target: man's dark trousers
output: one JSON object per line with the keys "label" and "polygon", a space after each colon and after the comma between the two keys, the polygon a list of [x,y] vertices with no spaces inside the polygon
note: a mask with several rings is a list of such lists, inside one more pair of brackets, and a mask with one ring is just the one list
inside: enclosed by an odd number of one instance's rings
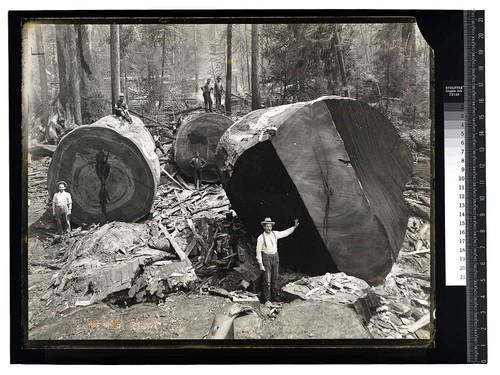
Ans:
{"label": "man's dark trousers", "polygon": [[278,253],[272,254],[262,253],[262,261],[265,269],[263,277],[263,286],[264,300],[269,301],[274,300],[278,295],[278,281],[279,261],[279,257]]}
{"label": "man's dark trousers", "polygon": [[210,93],[205,92],[204,94],[203,92],[204,101],[205,111],[213,112],[212,105],[213,105]]}

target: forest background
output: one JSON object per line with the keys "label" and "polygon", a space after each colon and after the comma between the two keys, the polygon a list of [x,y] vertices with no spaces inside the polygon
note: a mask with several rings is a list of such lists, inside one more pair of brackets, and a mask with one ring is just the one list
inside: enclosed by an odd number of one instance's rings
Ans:
{"label": "forest background", "polygon": [[414,23],[360,24],[265,24],[257,25],[235,24],[130,24],[113,25],[93,24],[55,24],[30,22],[24,28],[23,71],[24,119],[28,121],[28,128],[45,123],[54,115],[65,117],[67,124],[89,124],[110,113],[119,91],[123,91],[131,108],[145,118],[161,122],[174,120],[177,114],[202,102],[201,87],[207,79],[221,76],[226,92],[225,114],[242,115],[254,109],[316,99],[324,95],[337,95],[355,98],[373,105],[387,115],[400,130],[429,127],[431,51]]}

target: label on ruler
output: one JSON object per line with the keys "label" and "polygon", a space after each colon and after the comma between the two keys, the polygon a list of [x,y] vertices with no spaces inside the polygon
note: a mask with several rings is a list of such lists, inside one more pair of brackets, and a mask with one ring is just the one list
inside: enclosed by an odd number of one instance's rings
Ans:
{"label": "label on ruler", "polygon": [[466,238],[465,177],[465,120],[464,97],[464,81],[447,81],[444,85],[444,128],[445,150],[445,260],[446,267],[445,272],[447,286],[466,286]]}

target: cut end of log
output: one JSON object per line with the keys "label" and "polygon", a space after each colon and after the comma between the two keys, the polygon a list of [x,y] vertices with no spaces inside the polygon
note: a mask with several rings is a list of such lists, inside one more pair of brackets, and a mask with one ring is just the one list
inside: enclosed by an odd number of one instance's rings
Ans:
{"label": "cut end of log", "polygon": [[215,164],[215,152],[219,140],[224,133],[233,123],[231,119],[225,116],[218,114],[208,113],[210,114],[203,114],[184,124],[180,128],[177,133],[174,158],[182,173],[189,177],[194,177],[194,171],[190,164],[190,162],[197,152],[207,163],[203,169],[202,176],[202,180],[206,182],[214,182],[218,181],[218,176]]}
{"label": "cut end of log", "polygon": [[408,213],[402,193],[404,186],[411,179],[412,161],[410,152],[389,120],[369,105],[355,100],[337,97],[323,97],[313,101],[254,111],[235,123],[220,139],[216,154],[216,163],[231,204],[251,233],[257,237],[262,231],[260,221],[265,217],[272,217],[278,230],[291,226],[295,217],[299,218],[301,225],[291,236],[280,241],[280,258],[283,264],[293,265],[315,273],[340,270],[363,279],[372,284],[380,282],[390,270],[398,254],[407,225]]}
{"label": "cut end of log", "polygon": [[157,190],[160,174],[160,168],[158,158],[154,151],[154,141],[150,134],[139,119],[134,116],[132,124],[113,116],[107,116],[90,125],[80,126],[65,136],[59,144],[53,156],[48,173],[48,187],[51,197],[57,190],[57,181],[65,181],[68,185],[67,191],[71,193],[73,204],[71,220],[78,225],[110,221],[134,222],[148,214],[152,206]]}

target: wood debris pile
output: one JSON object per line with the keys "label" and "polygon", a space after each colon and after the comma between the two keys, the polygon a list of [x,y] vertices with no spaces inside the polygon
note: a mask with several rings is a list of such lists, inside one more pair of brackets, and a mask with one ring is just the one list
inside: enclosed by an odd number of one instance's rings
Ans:
{"label": "wood debris pile", "polygon": [[286,284],[282,289],[288,299],[299,298],[305,300],[330,301],[350,306],[356,311],[374,338],[396,338],[427,339],[431,338],[430,315],[431,311],[430,296],[431,289],[429,272],[430,266],[429,232],[430,228],[429,223],[415,217],[410,217],[406,238],[399,256],[391,271],[385,279],[383,284],[371,288],[365,281],[341,272],[314,277],[306,277]]}
{"label": "wood debris pile", "polygon": [[286,296],[292,299],[299,298],[306,300],[320,300],[336,302],[344,304],[353,304],[356,299],[363,296],[370,287],[366,282],[353,276],[349,276],[342,272],[337,273],[327,273],[323,276],[311,277],[306,277],[296,281],[289,283],[282,288]]}
{"label": "wood debris pile", "polygon": [[62,306],[84,306],[104,300],[114,302],[125,299],[130,303],[139,302],[148,299],[161,299],[167,293],[186,287],[191,282],[196,280],[196,276],[188,260],[184,259],[179,260],[169,243],[159,241],[152,230],[148,225],[113,222],[100,227],[94,226],[87,230],[77,229],[68,237],[54,239],[53,244],[58,250],[54,258],[49,262],[50,268],[57,270],[53,275],[45,293],[40,299],[47,305]]}

